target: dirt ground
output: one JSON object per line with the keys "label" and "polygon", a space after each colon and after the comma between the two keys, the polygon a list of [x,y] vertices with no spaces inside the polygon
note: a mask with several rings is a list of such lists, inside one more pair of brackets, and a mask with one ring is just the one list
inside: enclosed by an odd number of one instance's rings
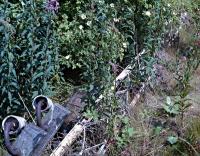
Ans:
{"label": "dirt ground", "polygon": [[[157,53],[157,57],[160,63],[161,64],[156,64],[155,69],[156,67],[157,78],[154,83],[154,87],[153,92],[151,89],[147,89],[144,95],[144,101],[145,105],[149,106],[149,107],[157,109],[162,107],[166,100],[166,97],[172,95],[176,94],[175,89],[176,84],[177,86],[177,80],[175,79],[177,71],[182,72],[185,66],[184,61],[180,60],[183,58],[179,58],[180,62],[180,69],[179,69],[175,66],[176,58],[175,53],[175,49],[171,48],[169,48],[164,50]],[[191,77],[190,83],[191,89],[189,94],[187,97],[192,105],[190,106],[188,111],[187,112],[188,114],[196,116],[200,116],[200,66],[193,74]],[[165,66],[167,65],[168,67]]]}
{"label": "dirt ground", "polygon": [[192,88],[188,96],[189,99],[191,100],[192,106],[190,107],[188,112],[192,114],[192,115],[199,116],[200,116],[200,67],[199,67],[194,74],[190,82],[190,84]]}

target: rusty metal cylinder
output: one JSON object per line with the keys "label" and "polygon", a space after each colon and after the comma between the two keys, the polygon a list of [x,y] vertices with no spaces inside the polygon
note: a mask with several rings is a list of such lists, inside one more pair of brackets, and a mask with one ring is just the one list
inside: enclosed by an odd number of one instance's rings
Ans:
{"label": "rusty metal cylinder", "polygon": [[54,106],[52,100],[45,96],[41,95],[37,96],[33,99],[32,105],[36,112],[37,126],[41,127],[42,129],[46,130],[47,128],[42,122],[42,114],[43,112],[47,112],[53,109]]}
{"label": "rusty metal cylinder", "polygon": [[9,153],[13,156],[21,156],[21,151],[15,147],[13,145],[10,138],[10,135],[17,134],[19,134],[22,129],[23,128],[24,128],[26,124],[26,120],[24,118],[17,116],[13,115],[9,115],[11,116],[7,116],[3,121],[2,124],[2,128],[4,132],[4,135],[5,145]]}

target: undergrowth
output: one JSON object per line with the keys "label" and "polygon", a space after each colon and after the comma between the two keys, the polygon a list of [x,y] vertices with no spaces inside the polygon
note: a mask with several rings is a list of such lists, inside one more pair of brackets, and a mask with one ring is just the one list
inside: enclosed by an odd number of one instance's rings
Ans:
{"label": "undergrowth", "polygon": [[[200,61],[199,48],[200,44],[199,31],[200,4],[199,0],[186,1],[162,0],[89,0],[84,1],[78,0],[66,1],[62,0],[58,1],[37,1],[31,0],[21,1],[8,1],[0,2],[0,33],[1,39],[0,48],[1,52],[0,69],[1,79],[0,94],[1,110],[0,119],[11,113],[23,115],[24,107],[21,102],[27,103],[28,109],[32,109],[30,105],[33,97],[39,94],[44,94],[53,97],[55,101],[62,102],[78,87],[87,93],[86,103],[87,107],[83,113],[83,117],[90,118],[95,123],[101,123],[101,140],[106,142],[108,155],[196,155],[199,151],[198,139],[199,135],[199,124],[196,120],[190,124],[186,122],[194,119],[188,115],[191,104],[189,94],[192,89],[190,84],[194,71],[198,68]],[[162,104],[154,108],[153,104],[145,105],[145,98],[138,103],[136,97],[145,95],[146,88],[162,97]],[[158,57],[157,52],[168,48],[173,50],[173,58],[168,62]],[[86,130],[88,147],[99,143],[95,137],[99,131],[95,131],[94,125],[94,131]],[[123,82],[114,82],[117,76],[128,65],[132,69]],[[78,82],[74,82],[65,72],[67,70],[72,72],[78,71],[76,77]],[[169,78],[165,78],[162,73],[166,75],[173,75],[173,87],[169,86]],[[73,148],[78,152],[80,145],[75,144]],[[160,90],[156,90],[156,84]]]}

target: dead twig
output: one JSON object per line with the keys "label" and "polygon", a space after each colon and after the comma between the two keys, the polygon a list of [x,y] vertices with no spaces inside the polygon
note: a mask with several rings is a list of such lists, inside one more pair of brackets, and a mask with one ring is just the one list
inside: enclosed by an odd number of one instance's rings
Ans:
{"label": "dead twig", "polygon": [[100,146],[106,144],[106,140],[105,142],[95,145],[84,150],[84,152],[85,152],[95,149]]}
{"label": "dead twig", "polygon": [[84,153],[86,141],[86,127],[84,125],[83,130],[83,138],[82,149],[80,153],[78,154],[82,155]]}
{"label": "dead twig", "polygon": [[18,94],[19,96],[21,101],[22,101],[23,104],[28,113],[32,120],[35,125],[37,123],[35,122],[33,117],[30,112],[24,101],[19,93]]}

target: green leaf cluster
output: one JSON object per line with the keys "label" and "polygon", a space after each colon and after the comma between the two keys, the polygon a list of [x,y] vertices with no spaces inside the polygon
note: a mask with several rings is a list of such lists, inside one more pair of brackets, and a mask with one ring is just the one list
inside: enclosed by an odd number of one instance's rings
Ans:
{"label": "green leaf cluster", "polygon": [[23,99],[27,106],[31,109],[31,101],[33,97],[39,94],[44,94],[48,95],[52,89],[50,82],[50,80],[57,72],[59,68],[58,61],[58,50],[57,41],[55,37],[54,26],[54,14],[46,11],[42,2],[38,1],[31,0],[23,1],[19,1],[5,1],[0,4],[0,119],[11,113],[18,114],[24,113],[24,108],[21,100],[19,94]]}
{"label": "green leaf cluster", "polygon": [[167,97],[166,102],[163,107],[166,112],[170,114],[175,114],[173,115],[179,114],[179,105],[173,102],[170,97]]}

